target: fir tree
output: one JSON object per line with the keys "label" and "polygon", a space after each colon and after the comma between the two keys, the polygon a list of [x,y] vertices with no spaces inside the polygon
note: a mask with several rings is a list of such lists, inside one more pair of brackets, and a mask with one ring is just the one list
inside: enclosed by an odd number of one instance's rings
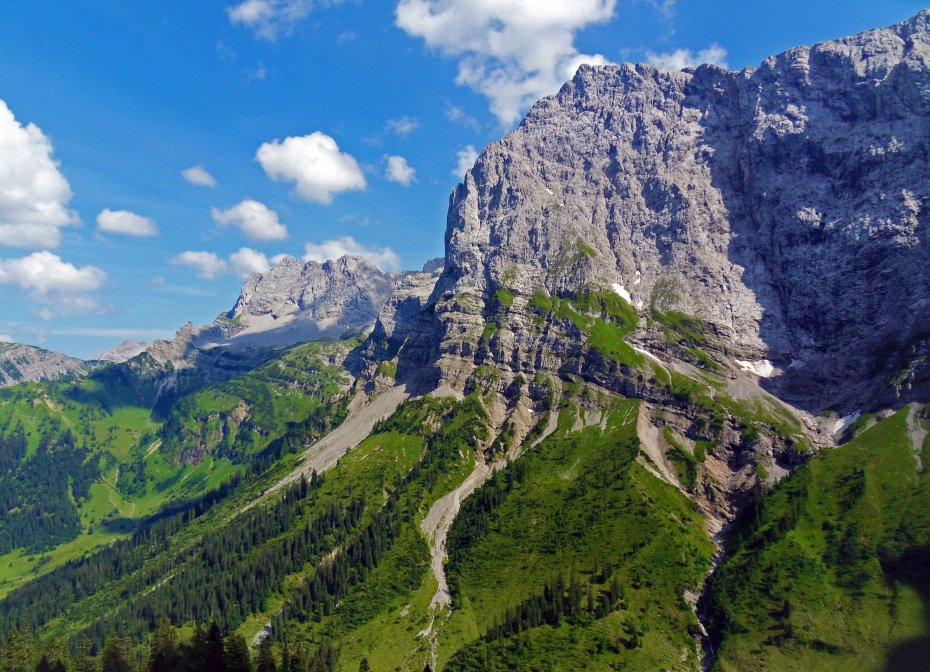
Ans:
{"label": "fir tree", "polygon": [[243,636],[239,634],[232,634],[226,639],[225,654],[225,662],[226,672],[251,672],[251,661],[247,644]]}
{"label": "fir tree", "polygon": [[205,672],[226,672],[225,667],[225,645],[222,633],[218,624],[213,622],[209,630],[207,638],[207,644],[204,668]]}
{"label": "fir tree", "polygon": [[146,672],[176,672],[180,666],[180,655],[178,649],[178,640],[177,633],[167,618],[162,618],[159,622],[152,638],[149,656],[146,662]]}
{"label": "fir tree", "polygon": [[103,651],[101,659],[101,664],[102,672],[132,672],[132,668],[129,661],[130,643],[127,637],[118,637],[114,635],[108,638]]}
{"label": "fir tree", "polygon": [[277,672],[277,664],[271,646],[271,642],[267,638],[263,640],[259,649],[257,665],[257,672]]}

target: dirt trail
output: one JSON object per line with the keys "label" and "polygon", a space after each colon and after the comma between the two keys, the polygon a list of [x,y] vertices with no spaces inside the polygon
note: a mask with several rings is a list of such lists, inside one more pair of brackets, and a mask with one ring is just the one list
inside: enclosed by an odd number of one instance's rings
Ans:
{"label": "dirt trail", "polygon": [[321,473],[336,464],[338,460],[368,437],[378,421],[390,416],[410,395],[405,385],[399,385],[384,392],[352,412],[342,424],[306,450],[300,463],[292,471],[269,488],[259,497],[248,504],[240,511],[245,511],[259,503],[272,494],[303,477],[308,477],[313,472]]}

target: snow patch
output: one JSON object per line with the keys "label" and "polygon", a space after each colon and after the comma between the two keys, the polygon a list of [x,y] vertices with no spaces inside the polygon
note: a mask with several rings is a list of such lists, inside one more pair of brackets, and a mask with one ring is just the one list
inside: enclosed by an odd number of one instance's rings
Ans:
{"label": "snow patch", "polygon": [[635,273],[636,273],[636,277],[633,283],[634,286],[640,285],[641,281],[641,272],[637,270]]}
{"label": "snow patch", "polygon": [[834,424],[832,433],[837,434],[841,433],[854,423],[861,415],[861,411],[856,411],[847,416],[839,418]]}
{"label": "snow patch", "polygon": [[613,283],[612,286],[613,290],[622,298],[632,305],[633,303],[631,295],[623,286],[617,283]]}
{"label": "snow patch", "polygon": [[760,377],[767,378],[771,377],[774,372],[774,365],[768,360],[761,360],[753,362],[742,360],[736,360],[736,363],[740,366],[743,371],[755,374]]}
{"label": "snow patch", "polygon": [[655,361],[660,364],[664,364],[659,358],[652,353],[642,348],[632,344],[633,349],[637,352]]}

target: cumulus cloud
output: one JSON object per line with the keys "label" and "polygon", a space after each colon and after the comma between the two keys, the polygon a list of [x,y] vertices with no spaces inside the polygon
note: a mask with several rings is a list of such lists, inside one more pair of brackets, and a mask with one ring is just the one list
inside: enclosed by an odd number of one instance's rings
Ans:
{"label": "cumulus cloud", "polygon": [[365,189],[367,185],[365,178],[356,160],[350,155],[340,151],[334,139],[320,132],[315,132],[305,136],[289,137],[282,142],[277,140],[262,144],[255,155],[268,176],[273,180],[295,182],[297,194],[303,199],[324,204],[331,203],[334,195],[344,191]]}
{"label": "cumulus cloud", "polygon": [[457,152],[457,164],[455,168],[452,172],[453,175],[460,179],[465,175],[465,173],[473,167],[478,157],[478,153],[472,145],[468,145]]}
{"label": "cumulus cloud", "polygon": [[51,142],[35,124],[21,125],[4,101],[0,100],[0,246],[42,248],[56,247],[60,242],[60,228],[76,222],[78,217],[67,206],[72,197],[70,185],[59,170],[59,162],[53,158],[53,147]]}
{"label": "cumulus cloud", "polygon": [[183,266],[196,270],[199,277],[206,280],[213,280],[218,276],[224,273],[228,270],[228,266],[227,262],[211,252],[201,251],[186,251],[168,260],[172,265]]}
{"label": "cumulus cloud", "polygon": [[0,343],[14,343],[15,341],[12,337],[6,334],[4,334],[0,333]]}
{"label": "cumulus cloud", "polygon": [[575,33],[591,25],[613,18],[616,0],[576,0],[572,2],[540,2],[536,0],[496,0],[492,2],[476,2],[472,0],[399,0],[396,10],[396,24],[410,35],[422,38],[428,46],[458,60],[457,83],[479,92],[489,98],[491,110],[503,124],[511,124],[536,100],[557,90],[565,80],[571,78],[581,63],[602,64],[609,62],[604,56],[581,54],[574,44]]}
{"label": "cumulus cloud", "polygon": [[153,220],[125,210],[113,211],[105,209],[98,214],[96,220],[100,231],[138,237],[150,237],[158,235],[158,228]]}
{"label": "cumulus cloud", "polygon": [[220,226],[234,226],[238,228],[249,238],[253,240],[284,240],[288,234],[286,226],[280,223],[276,213],[260,202],[250,199],[246,199],[226,210],[211,208],[212,219]]}
{"label": "cumulus cloud", "polygon": [[211,188],[216,186],[217,182],[213,175],[208,172],[202,166],[196,165],[183,170],[182,175],[187,182],[193,185],[209,187]]}
{"label": "cumulus cloud", "polygon": [[233,24],[245,26],[252,29],[259,38],[273,41],[281,34],[289,34],[297,22],[310,14],[313,6],[312,0],[245,0],[227,9],[228,17]]}
{"label": "cumulus cloud", "polygon": [[647,51],[647,59],[650,64],[663,68],[673,70],[681,70],[685,68],[694,68],[704,63],[716,65],[723,68],[727,68],[727,50],[715,42],[706,48],[695,52],[689,49],[680,48],[672,51],[658,53]]}
{"label": "cumulus cloud", "polygon": [[32,309],[44,320],[48,320],[59,314],[75,315],[101,311],[95,298],[86,294],[100,288],[106,280],[106,272],[92,265],[78,267],[47,251],[40,251],[19,259],[0,259],[0,284],[16,286],[27,292],[31,299],[39,304]]}
{"label": "cumulus cloud", "polygon": [[363,257],[384,270],[394,270],[400,268],[400,260],[397,254],[389,247],[380,248],[368,247],[358,242],[351,236],[345,236],[318,243],[307,242],[305,246],[304,260],[321,262],[332,259],[337,259],[347,254]]}
{"label": "cumulus cloud", "polygon": [[271,264],[265,254],[250,248],[244,247],[231,255],[229,262],[232,272],[240,277],[244,278],[253,273],[263,273],[267,271],[271,268]]}
{"label": "cumulus cloud", "polygon": [[413,117],[405,116],[398,119],[391,119],[386,122],[386,128],[393,133],[400,136],[407,136],[419,128],[419,120]]}
{"label": "cumulus cloud", "polygon": [[414,168],[410,166],[405,158],[401,156],[386,156],[386,168],[385,175],[388,180],[405,186],[411,184],[415,179],[416,172]]}
{"label": "cumulus cloud", "polygon": [[39,296],[45,296],[53,292],[84,292],[98,289],[106,280],[106,273],[97,267],[88,265],[79,268],[48,251],[42,251],[17,259],[0,259],[0,284],[5,284],[18,286]]}

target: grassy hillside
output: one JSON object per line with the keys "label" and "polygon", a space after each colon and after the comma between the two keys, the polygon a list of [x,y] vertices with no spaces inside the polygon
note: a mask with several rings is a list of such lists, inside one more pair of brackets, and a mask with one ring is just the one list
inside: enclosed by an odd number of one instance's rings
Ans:
{"label": "grassy hillside", "polygon": [[930,439],[914,446],[928,423],[927,409],[908,407],[867,430],[846,445],[818,456],[758,501],[742,527],[733,535],[727,558],[710,582],[708,608],[711,624],[721,639],[715,670],[918,670],[930,659],[930,505]]}
{"label": "grassy hillside", "polygon": [[338,367],[331,363],[335,353],[348,351],[354,341],[308,344],[280,353],[261,366],[221,382],[195,381],[196,373],[187,373],[184,386],[189,392],[151,409],[157,397],[153,381],[140,373],[137,363],[105,367],[85,378],[72,381],[26,384],[0,390],[0,547],[0,595],[102,544],[123,536],[166,507],[173,507],[215,488],[236,474],[266,469],[283,454],[297,449],[311,437],[342,420],[344,409],[341,399],[347,381]]}
{"label": "grassy hillside", "polygon": [[640,450],[635,430],[638,402],[624,399],[611,409],[603,431],[598,425],[571,433],[575,411],[563,410],[555,434],[517,460],[467,500],[449,535],[449,571],[456,610],[440,635],[441,659],[448,656],[448,670],[521,669],[660,669],[697,667],[696,620],[683,595],[696,587],[709,566],[712,550],[701,519],[684,495],[653,477],[635,460]]}

